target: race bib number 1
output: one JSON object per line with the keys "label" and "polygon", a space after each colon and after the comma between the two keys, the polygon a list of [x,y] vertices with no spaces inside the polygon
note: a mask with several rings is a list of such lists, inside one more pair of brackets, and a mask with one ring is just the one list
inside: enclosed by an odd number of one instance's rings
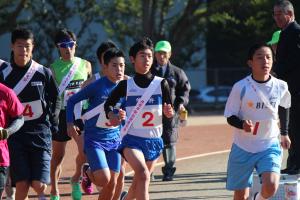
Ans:
{"label": "race bib number 1", "polygon": [[24,107],[23,116],[25,121],[33,120],[39,118],[43,113],[42,105],[40,100],[36,100],[36,101],[22,103],[22,104]]}

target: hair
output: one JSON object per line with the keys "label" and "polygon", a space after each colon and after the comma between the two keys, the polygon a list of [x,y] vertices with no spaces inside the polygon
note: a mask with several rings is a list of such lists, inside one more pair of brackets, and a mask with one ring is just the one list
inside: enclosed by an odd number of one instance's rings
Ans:
{"label": "hair", "polygon": [[271,46],[268,45],[264,43],[257,43],[253,45],[249,48],[247,59],[248,60],[252,60],[254,55],[257,50],[261,48],[266,47],[270,49],[272,53],[272,57],[274,61],[274,53],[271,47]]}
{"label": "hair", "polygon": [[121,57],[125,58],[123,51],[119,50],[121,49],[116,48],[112,47],[114,48],[110,48],[105,52],[103,57],[104,63],[104,64],[108,65],[111,60],[112,59],[116,57]]}
{"label": "hair", "polygon": [[96,52],[97,57],[100,61],[101,59],[101,55],[107,51],[108,49],[113,48],[117,48],[117,45],[113,42],[109,40],[110,41],[103,42],[101,43]]}
{"label": "hair", "polygon": [[54,39],[55,44],[59,43],[64,40],[73,39],[71,40],[76,41],[76,37],[75,33],[72,32],[66,29],[61,29],[58,31],[57,32]]}
{"label": "hair", "polygon": [[153,44],[150,38],[146,37],[143,38],[143,39],[137,42],[130,48],[129,52],[129,56],[131,56],[135,58],[138,52],[142,50],[149,49],[153,52]]}
{"label": "hair", "polygon": [[34,41],[34,36],[31,30],[30,30],[26,28],[17,28],[13,30],[11,36],[11,43],[13,44],[15,43],[17,39],[23,39],[25,40],[30,39],[31,39],[33,43]]}
{"label": "hair", "polygon": [[274,6],[278,7],[282,8],[281,9],[285,14],[289,12],[287,11],[291,11],[293,14],[294,16],[294,8],[291,2],[287,0],[279,0],[275,2]]}

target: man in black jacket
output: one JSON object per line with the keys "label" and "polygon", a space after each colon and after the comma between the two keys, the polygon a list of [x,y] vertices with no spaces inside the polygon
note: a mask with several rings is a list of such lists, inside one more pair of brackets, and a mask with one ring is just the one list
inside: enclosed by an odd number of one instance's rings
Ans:
{"label": "man in black jacket", "polygon": [[277,77],[287,82],[292,99],[291,97],[290,121],[289,134],[291,141],[291,147],[289,153],[287,164],[287,168],[281,171],[283,173],[294,174],[298,174],[300,171],[300,125],[299,121],[300,117],[300,81],[299,77],[300,71],[300,27],[295,20],[294,11],[293,5],[288,0],[282,0],[275,3],[273,16],[276,23],[278,27],[282,30],[280,35],[279,42],[277,47],[276,56],[276,61],[274,71],[277,75]]}
{"label": "man in black jacket", "polygon": [[165,78],[168,82],[170,87],[171,93],[172,102],[176,113],[173,119],[163,118],[163,133],[162,137],[164,142],[163,158],[164,158],[165,165],[162,169],[163,175],[163,181],[169,181],[173,180],[173,176],[175,172],[176,168],[174,167],[176,159],[176,150],[175,145],[177,141],[178,137],[179,111],[185,110],[185,106],[187,106],[189,99],[190,84],[186,75],[183,70],[171,64],[169,60],[171,56],[171,44],[167,41],[158,41],[155,47],[155,62],[151,69],[151,74]]}

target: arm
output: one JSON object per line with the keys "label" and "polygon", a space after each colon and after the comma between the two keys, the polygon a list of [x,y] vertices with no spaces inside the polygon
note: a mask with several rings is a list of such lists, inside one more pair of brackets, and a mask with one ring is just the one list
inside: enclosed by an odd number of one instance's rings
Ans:
{"label": "arm", "polygon": [[[109,115],[113,114],[113,111],[114,107],[119,101],[122,97],[126,97],[127,85],[127,80],[123,80],[113,89],[109,96],[104,105],[104,108],[106,116],[107,119],[111,119],[109,117]],[[111,114],[108,113],[112,112],[111,113]]]}
{"label": "arm", "polygon": [[189,93],[191,89],[191,87],[187,77],[184,71],[180,69],[177,74],[177,79],[178,83],[176,85],[175,92],[175,96],[174,107],[177,112],[178,110],[180,105],[186,106],[188,104],[189,100]]}
{"label": "arm", "polygon": [[11,120],[11,121],[7,128],[3,129],[0,129],[0,138],[1,140],[6,139],[11,135],[16,132],[22,127],[24,123],[24,119],[23,115],[21,115]]}
{"label": "arm", "polygon": [[58,132],[58,127],[59,115],[61,107],[61,102],[62,104],[61,98],[58,92],[58,87],[56,82],[50,70],[49,69],[47,76],[48,74],[48,77],[45,90],[46,91],[45,98],[46,101],[49,105],[49,120],[51,124],[51,131],[54,132]]}
{"label": "arm", "polygon": [[288,131],[289,117],[289,108],[286,108],[279,106],[278,111],[280,123],[280,128],[281,140],[281,144],[283,148],[288,149],[290,148],[291,143],[290,139],[288,135]]}
{"label": "arm", "polygon": [[92,97],[94,92],[93,89],[96,86],[93,84],[91,85],[89,85],[70,97],[67,103],[66,112],[66,117],[67,123],[73,123],[74,121],[73,112],[74,114],[74,108],[77,103],[83,100],[84,100],[88,99]]}
{"label": "arm", "polygon": [[161,83],[162,96],[163,100],[163,111],[164,115],[168,118],[172,118],[174,114],[174,111],[171,98],[170,90],[169,85],[166,79],[163,79]]}

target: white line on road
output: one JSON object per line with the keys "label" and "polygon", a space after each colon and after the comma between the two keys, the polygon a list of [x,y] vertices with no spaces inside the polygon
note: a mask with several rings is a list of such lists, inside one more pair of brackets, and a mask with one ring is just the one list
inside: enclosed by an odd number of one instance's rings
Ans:
{"label": "white line on road", "polygon": [[[193,159],[203,157],[214,155],[223,154],[223,153],[227,153],[231,150],[222,150],[224,151],[219,151],[207,153],[199,154],[191,156],[184,157],[176,159],[177,162],[180,161],[191,159]],[[158,162],[160,163],[156,163],[155,166],[155,167],[160,166],[161,166],[165,163],[163,162]],[[127,173],[126,172],[125,176],[128,176],[133,174],[134,172],[135,171],[131,171]]]}

